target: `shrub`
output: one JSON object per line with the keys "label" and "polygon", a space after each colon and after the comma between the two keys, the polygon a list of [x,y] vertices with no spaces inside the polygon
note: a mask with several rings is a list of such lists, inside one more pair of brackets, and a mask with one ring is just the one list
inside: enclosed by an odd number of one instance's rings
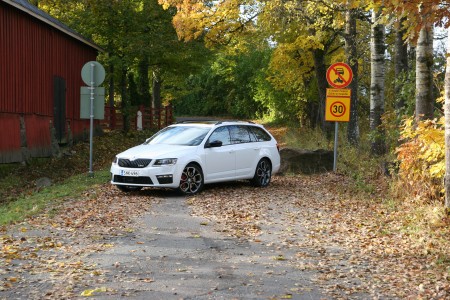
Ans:
{"label": "shrub", "polygon": [[442,201],[443,193],[443,180],[445,173],[445,143],[444,134],[445,122],[443,117],[439,119],[420,121],[417,125],[412,117],[404,119],[401,129],[400,136],[401,145],[396,150],[397,158],[399,162],[399,190],[406,192],[416,200],[428,201],[437,199]]}

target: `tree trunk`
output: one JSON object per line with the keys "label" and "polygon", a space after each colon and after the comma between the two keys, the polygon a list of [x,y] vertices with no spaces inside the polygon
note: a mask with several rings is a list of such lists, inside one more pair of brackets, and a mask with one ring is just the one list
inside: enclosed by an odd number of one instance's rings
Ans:
{"label": "tree trunk", "polygon": [[385,141],[385,131],[379,126],[383,123],[381,118],[384,112],[384,97],[385,87],[384,83],[385,77],[385,37],[384,26],[378,22],[381,10],[375,11],[374,9],[372,12],[372,23],[373,21],[371,39],[371,77],[370,100],[370,127],[372,135],[371,153],[377,155],[382,155],[386,152]]}
{"label": "tree trunk", "polygon": [[325,51],[321,49],[314,49],[313,52],[315,71],[317,82],[319,99],[318,112],[319,123],[322,129],[326,134],[328,138],[331,138],[332,127],[330,122],[325,122],[325,112],[326,90],[327,86],[328,88],[326,77],[326,72],[327,70],[325,64]]}
{"label": "tree trunk", "polygon": [[444,106],[445,120],[445,163],[446,167],[444,184],[445,190],[445,207],[450,209],[450,27],[447,32],[449,32],[447,48],[446,70],[445,77],[445,102]]}
{"label": "tree trunk", "polygon": [[161,104],[161,80],[159,72],[159,70],[155,70],[154,72],[153,70],[153,80],[152,93],[153,107],[157,109],[160,109],[162,105]]}
{"label": "tree trunk", "polygon": [[402,91],[403,91],[403,87],[408,71],[408,47],[403,37],[406,33],[405,29],[402,29],[402,23],[406,18],[402,17],[397,24],[395,40],[395,76],[396,80],[394,89],[396,98],[395,104],[397,112],[398,119],[400,119],[406,107],[406,101],[405,96]]}
{"label": "tree trunk", "polygon": [[149,64],[148,57],[144,55],[140,61],[139,60],[138,71],[139,73],[138,82],[139,104],[143,104],[147,106],[151,107],[151,97],[150,93],[149,74]]}
{"label": "tree trunk", "polygon": [[126,80],[127,76],[127,70],[122,68],[120,85],[121,93],[121,98],[122,102],[121,105],[123,120],[123,131],[125,132],[129,132],[130,128],[130,108],[128,96],[127,91],[127,84]]}
{"label": "tree trunk", "polygon": [[431,24],[425,23],[420,30],[419,37],[417,42],[416,55],[416,121],[429,119],[433,118],[434,105],[433,84],[433,25]]}
{"label": "tree trunk", "polygon": [[345,50],[347,58],[347,64],[351,67],[353,74],[353,79],[349,86],[351,90],[350,116],[350,120],[348,124],[347,131],[347,138],[349,142],[353,145],[358,145],[359,139],[359,130],[357,108],[358,110],[358,63],[356,41],[357,38],[355,10],[351,9],[346,12],[345,42]]}
{"label": "tree trunk", "polygon": [[114,83],[114,65],[112,64],[110,64],[109,69],[109,88],[108,93],[109,93],[108,97],[109,99],[109,103],[110,109],[113,109],[114,105],[114,88],[115,90]]}

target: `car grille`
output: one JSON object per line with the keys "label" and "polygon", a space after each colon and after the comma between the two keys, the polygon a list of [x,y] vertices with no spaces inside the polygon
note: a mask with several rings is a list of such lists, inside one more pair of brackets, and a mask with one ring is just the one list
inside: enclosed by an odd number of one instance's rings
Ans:
{"label": "car grille", "polygon": [[120,158],[118,161],[118,165],[121,167],[132,168],[144,168],[148,166],[152,160],[150,159],[137,159],[133,160],[125,159]]}
{"label": "car grille", "polygon": [[137,177],[128,176],[114,175],[114,182],[120,183],[139,184],[144,184],[153,185],[153,183],[150,177],[141,176]]}

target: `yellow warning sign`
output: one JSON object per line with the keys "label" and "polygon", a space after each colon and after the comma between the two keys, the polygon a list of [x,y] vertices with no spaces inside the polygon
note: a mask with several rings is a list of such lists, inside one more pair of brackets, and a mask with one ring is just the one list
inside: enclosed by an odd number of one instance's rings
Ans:
{"label": "yellow warning sign", "polygon": [[336,92],[336,89],[327,89],[327,94],[325,112],[325,121],[344,122],[349,122],[350,118],[350,108],[351,90],[347,89],[345,90],[339,89],[340,93]]}

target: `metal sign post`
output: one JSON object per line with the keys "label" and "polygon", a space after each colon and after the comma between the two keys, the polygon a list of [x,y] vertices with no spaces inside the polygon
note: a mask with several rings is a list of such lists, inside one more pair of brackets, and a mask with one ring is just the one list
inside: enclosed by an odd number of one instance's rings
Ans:
{"label": "metal sign post", "polygon": [[[88,88],[90,91],[90,107],[89,111],[90,127],[90,148],[89,169],[89,177],[94,177],[93,166],[93,144],[94,122],[94,116],[95,118],[94,109],[94,103],[96,96],[96,87],[104,82],[105,76],[105,71],[102,65],[95,61],[91,61],[84,65],[81,71],[81,76],[84,82],[89,86]],[[81,102],[83,97],[80,95]]]}
{"label": "metal sign post", "polygon": [[335,122],[335,132],[334,149],[334,155],[333,168],[333,172],[336,172],[337,168],[337,158],[338,140],[338,132],[339,122]]}
{"label": "metal sign post", "polygon": [[90,91],[91,91],[90,96],[90,149],[89,170],[89,177],[94,177],[93,166],[93,138],[94,116],[94,98],[95,82],[94,77],[95,69],[95,65],[94,63],[90,63],[90,69],[91,79],[89,87]]}

